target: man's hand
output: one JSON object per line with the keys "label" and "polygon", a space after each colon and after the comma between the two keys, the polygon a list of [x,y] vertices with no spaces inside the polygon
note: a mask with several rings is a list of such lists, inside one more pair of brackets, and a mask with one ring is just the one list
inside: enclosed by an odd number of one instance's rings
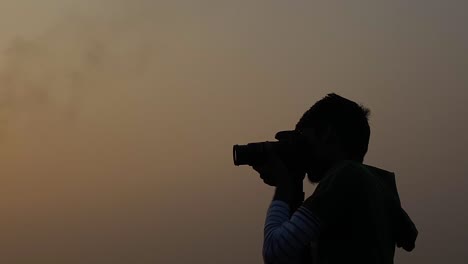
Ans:
{"label": "man's hand", "polygon": [[278,182],[284,182],[286,178],[290,178],[288,169],[282,160],[275,153],[271,143],[265,142],[267,155],[266,159],[264,163],[260,165],[255,165],[251,167],[259,173],[262,180],[268,185],[273,186],[277,186]]}
{"label": "man's hand", "polygon": [[266,184],[277,187],[276,190],[274,199],[282,200],[289,203],[294,203],[298,198],[303,196],[302,184],[305,174],[292,171],[286,165],[278,156],[270,143],[266,143],[266,151],[267,155],[265,163],[260,166],[253,166],[254,170],[260,173],[260,176]]}

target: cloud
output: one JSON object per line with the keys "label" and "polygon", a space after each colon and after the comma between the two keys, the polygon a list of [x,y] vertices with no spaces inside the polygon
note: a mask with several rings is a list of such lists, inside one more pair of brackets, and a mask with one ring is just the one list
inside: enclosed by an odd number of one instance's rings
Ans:
{"label": "cloud", "polygon": [[126,22],[131,21],[131,17],[120,16],[104,19],[98,15],[88,16],[76,12],[69,15],[37,37],[32,38],[18,37],[10,42],[3,55],[4,60],[2,69],[0,73],[0,114],[1,130],[6,131],[16,124],[20,123],[27,125],[33,121],[41,120],[66,126],[73,125],[80,117],[88,101],[99,95],[106,94],[109,98],[111,93],[124,85],[115,79],[125,80],[126,85],[137,79],[147,66],[148,60],[149,47],[144,45],[145,39],[135,39],[132,33],[136,25]]}

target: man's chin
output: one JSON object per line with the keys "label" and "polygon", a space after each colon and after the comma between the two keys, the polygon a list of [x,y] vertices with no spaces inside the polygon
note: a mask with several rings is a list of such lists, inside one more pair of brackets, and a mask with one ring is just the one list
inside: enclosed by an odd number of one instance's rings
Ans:
{"label": "man's chin", "polygon": [[316,183],[320,182],[321,178],[322,178],[321,175],[314,173],[309,173],[308,171],[307,176],[308,180],[312,183]]}
{"label": "man's chin", "polygon": [[323,165],[326,163],[322,162],[321,161],[320,165],[312,166],[307,169],[309,170],[306,170],[307,176],[310,182],[314,183],[318,183],[324,176],[327,173],[328,167]]}

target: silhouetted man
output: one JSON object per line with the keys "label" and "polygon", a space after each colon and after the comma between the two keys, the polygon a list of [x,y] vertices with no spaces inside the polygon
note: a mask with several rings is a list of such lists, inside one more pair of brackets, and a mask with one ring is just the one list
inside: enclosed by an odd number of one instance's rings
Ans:
{"label": "silhouetted man", "polygon": [[[363,164],[364,157],[368,149],[370,130],[368,123],[369,109],[335,94],[330,94],[317,102],[305,113],[297,124],[295,130],[305,138],[308,151],[306,155],[307,164],[306,173],[300,172],[282,161],[275,153],[271,145],[267,144],[268,160],[261,166],[253,166],[267,184],[276,186],[274,197],[267,213],[264,232],[263,256],[265,263],[326,263],[333,264],[355,263],[364,264],[369,263],[382,264],[393,263],[395,246],[401,247],[407,251],[413,250],[418,232],[415,226],[401,206],[396,186],[394,173],[368,165]],[[311,183],[319,183],[313,194],[304,201],[302,182],[306,174]]]}

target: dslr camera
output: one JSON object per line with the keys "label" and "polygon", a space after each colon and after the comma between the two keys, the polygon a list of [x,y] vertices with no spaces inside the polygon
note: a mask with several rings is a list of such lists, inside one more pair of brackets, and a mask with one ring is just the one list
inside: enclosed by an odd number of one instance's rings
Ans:
{"label": "dslr camera", "polygon": [[261,165],[265,162],[267,155],[265,145],[268,143],[273,146],[273,150],[286,165],[289,168],[294,168],[294,170],[304,170],[305,166],[305,159],[307,148],[307,142],[305,137],[297,131],[293,130],[294,131],[281,131],[275,134],[275,138],[279,141],[269,142],[270,141],[262,142],[249,143],[245,145],[233,145],[233,157],[234,165],[238,166],[243,165],[248,165],[252,166]]}

